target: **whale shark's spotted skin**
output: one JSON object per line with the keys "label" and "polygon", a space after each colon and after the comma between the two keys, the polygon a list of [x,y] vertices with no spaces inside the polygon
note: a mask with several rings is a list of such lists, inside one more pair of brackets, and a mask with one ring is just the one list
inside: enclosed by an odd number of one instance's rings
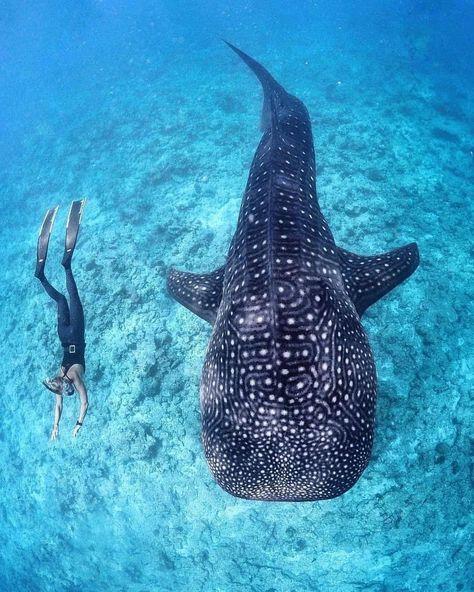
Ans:
{"label": "whale shark's spotted skin", "polygon": [[204,367],[201,385],[202,436],[207,461],[218,484],[232,495],[257,500],[318,500],[336,497],[352,487],[368,464],[372,447],[376,396],[376,375],[372,353],[359,317],[365,309],[412,273],[418,264],[418,250],[413,244],[377,257],[361,257],[338,248],[316,199],[314,152],[309,115],[303,103],[286,92],[263,67],[241,51],[233,48],[256,73],[265,89],[264,132],[253,161],[235,233],[225,265],[211,274],[199,275],[171,270],[168,279],[169,292],[180,302],[214,325]]}

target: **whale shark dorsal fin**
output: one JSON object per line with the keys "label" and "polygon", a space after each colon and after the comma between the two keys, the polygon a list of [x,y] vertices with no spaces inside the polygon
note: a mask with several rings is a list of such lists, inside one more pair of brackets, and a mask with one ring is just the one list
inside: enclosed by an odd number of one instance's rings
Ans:
{"label": "whale shark dorsal fin", "polygon": [[213,325],[215,321],[222,296],[223,282],[225,266],[223,266],[210,273],[204,274],[198,274],[171,269],[168,274],[167,279],[167,283],[168,291],[174,299],[197,315]]}
{"label": "whale shark dorsal fin", "polygon": [[341,271],[347,292],[361,317],[365,310],[406,279],[414,272],[419,263],[419,255],[416,243],[412,243],[405,246],[386,253],[374,256],[359,256],[343,249],[338,248]]}

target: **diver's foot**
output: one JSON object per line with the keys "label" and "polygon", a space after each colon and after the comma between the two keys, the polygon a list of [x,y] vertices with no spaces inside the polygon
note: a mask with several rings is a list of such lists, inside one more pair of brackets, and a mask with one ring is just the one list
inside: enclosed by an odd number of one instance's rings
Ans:
{"label": "diver's foot", "polygon": [[35,271],[34,276],[40,280],[41,282],[45,277],[44,270],[44,266],[40,267],[37,266],[37,267]]}
{"label": "diver's foot", "polygon": [[61,262],[61,264],[66,270],[71,268],[72,255],[73,253],[72,251],[69,253],[65,252],[63,258]]}

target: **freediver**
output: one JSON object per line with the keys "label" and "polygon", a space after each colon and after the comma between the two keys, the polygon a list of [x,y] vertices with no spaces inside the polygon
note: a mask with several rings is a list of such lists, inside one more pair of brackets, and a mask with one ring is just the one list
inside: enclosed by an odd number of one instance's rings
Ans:
{"label": "freediver", "polygon": [[56,395],[54,414],[54,422],[50,440],[56,440],[59,434],[59,426],[63,405],[63,397],[78,392],[80,399],[80,412],[72,433],[75,438],[81,429],[88,407],[88,397],[87,390],[84,380],[85,368],[85,329],[83,308],[71,267],[71,262],[79,231],[85,200],[78,200],[71,203],[67,222],[65,248],[62,264],[65,270],[67,291],[69,296],[69,305],[65,296],[53,287],[45,276],[44,272],[50,236],[57,212],[58,207],[52,208],[47,211],[41,228],[37,246],[37,259],[35,275],[40,281],[47,294],[56,302],[58,315],[57,332],[63,348],[63,357],[59,371],[54,377],[45,379],[42,384]]}

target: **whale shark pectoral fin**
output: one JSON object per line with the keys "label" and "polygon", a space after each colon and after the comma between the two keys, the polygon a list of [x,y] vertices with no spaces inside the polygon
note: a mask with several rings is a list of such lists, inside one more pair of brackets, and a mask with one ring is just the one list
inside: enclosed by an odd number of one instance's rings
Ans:
{"label": "whale shark pectoral fin", "polygon": [[338,247],[341,270],[346,290],[361,317],[365,310],[406,279],[414,272],[419,263],[419,255],[418,248],[415,242],[384,254],[373,256],[359,256]]}
{"label": "whale shark pectoral fin", "polygon": [[212,324],[214,324],[222,296],[223,282],[225,266],[222,266],[213,272],[205,274],[197,274],[170,269],[167,276],[167,283],[168,291],[174,299],[200,317]]}

